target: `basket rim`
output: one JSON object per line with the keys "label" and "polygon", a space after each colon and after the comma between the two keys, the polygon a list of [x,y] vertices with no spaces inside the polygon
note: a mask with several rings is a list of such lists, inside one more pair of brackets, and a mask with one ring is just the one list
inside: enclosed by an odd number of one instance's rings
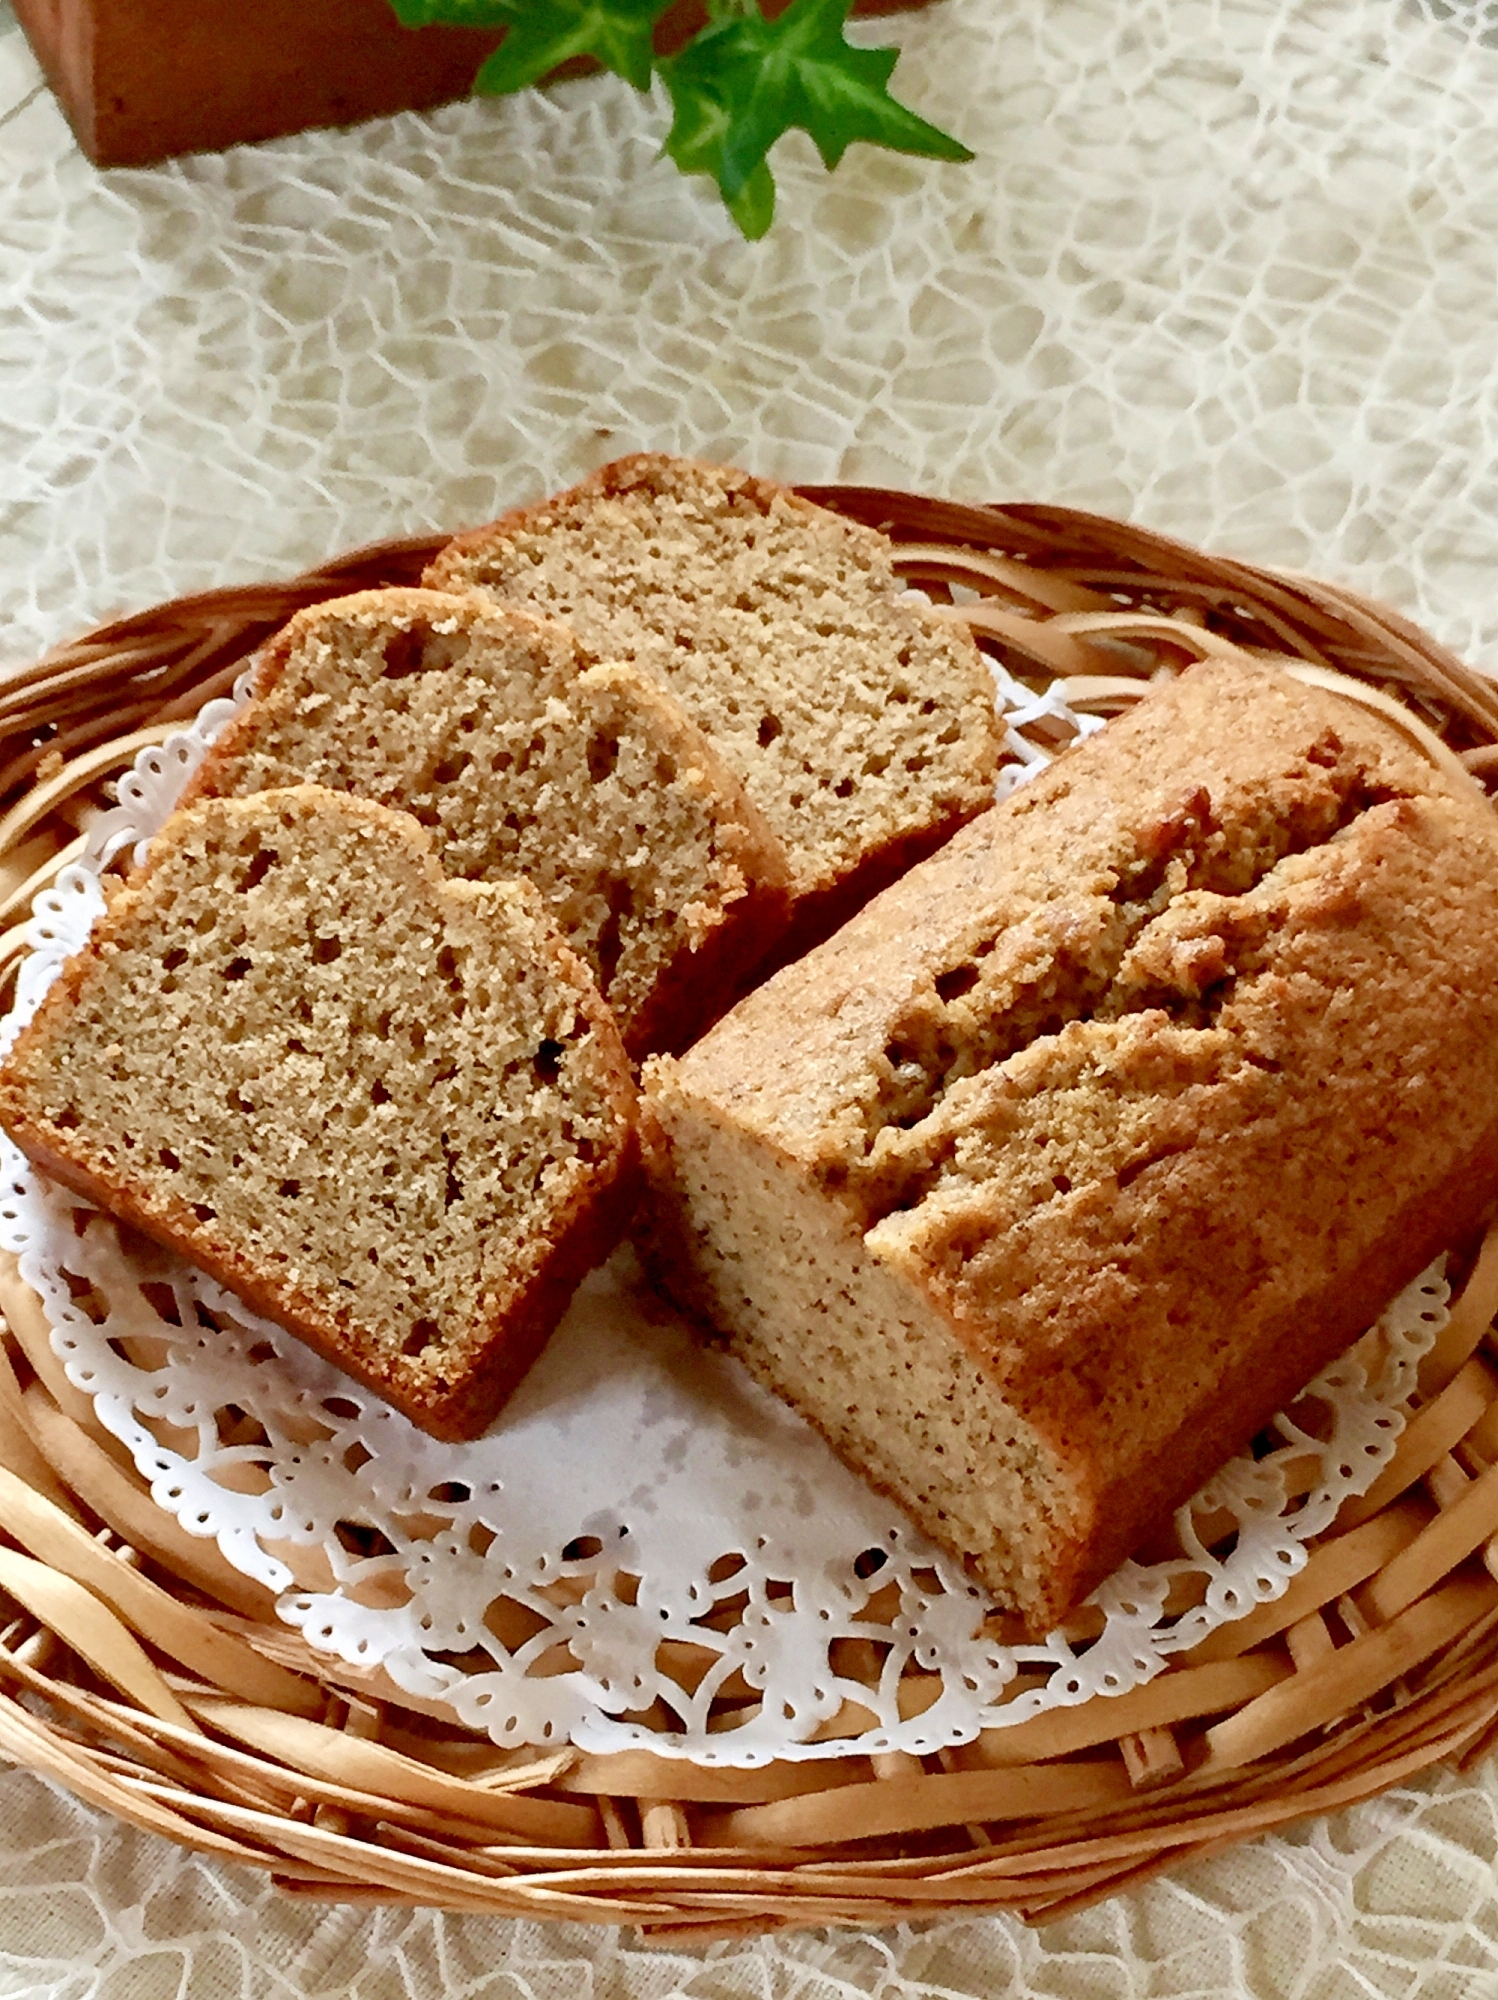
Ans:
{"label": "basket rim", "polygon": [[[853,1759],[837,1785],[803,1792],[761,1775],[732,1799],[650,1768],[651,1752],[583,1757],[500,1796],[534,1803],[531,1835],[516,1804],[498,1846],[456,1834],[410,1793],[435,1784],[394,1766],[452,1746],[382,1690],[331,1674],[200,1556],[193,1565],[128,1500],[126,1479],[48,1379],[14,1274],[0,1271],[0,1303],[11,1326],[0,1364],[0,1499],[21,1482],[34,1540],[54,1536],[73,1587],[132,1639],[189,1723],[150,1710],[87,1662],[77,1599],[36,1606],[16,1589],[27,1580],[0,1543],[0,1590],[22,1609],[0,1632],[0,1752],[46,1772],[96,1805],[187,1844],[271,1870],[291,1893],[641,1924],[662,1940],[690,1941],[760,1929],[994,1909],[1050,1921],[1230,1840],[1365,1797],[1446,1756],[1481,1757],[1498,1735],[1498,1586],[1478,1575],[1468,1551],[1388,1621],[1334,1640],[1329,1658],[1368,1661],[1379,1642],[1402,1667],[1374,1689],[1368,1711],[1242,1764],[1213,1762],[1214,1710],[1177,1716],[1152,1682],[1155,1721],[1020,1765]],[[904,557],[956,544],[1003,566],[982,637],[1032,673],[1037,635],[1087,663],[1101,660],[1097,612],[1023,598],[1027,575],[1049,597],[1091,593],[1171,661],[1212,637],[1250,655],[1298,657],[1385,686],[1439,724],[1467,768],[1485,780],[1498,739],[1498,678],[1465,664],[1400,614],[1339,585],[1206,552],[1099,514],[1045,504],[961,504],[881,487],[804,485],[803,498],[893,531]],[[384,581],[411,582],[448,536],[433,534],[368,543],[281,581],[214,587],[108,620],[48,652],[1,685],[0,860],[61,835],[69,770],[124,736],[187,718],[299,604]],[[1460,1450],[1498,1403],[1471,1387],[1477,1347],[1498,1303],[1498,1239],[1491,1239],[1469,1271],[1463,1305],[1472,1347],[1430,1378],[1418,1421],[1476,1411],[1452,1445]],[[1117,1802],[1015,1810],[1028,1771],[1082,1772],[1102,1746],[1128,1776]],[[860,1826],[894,1816],[895,1832],[811,1838],[818,1798],[839,1788]],[[176,1598],[187,1619],[180,1640],[162,1641],[122,1571]],[[549,1840],[533,1836],[549,1808],[585,1809],[594,1834],[580,1846],[558,1832],[582,1823],[554,1813]],[[1270,1637],[1300,1690],[1317,1674],[1278,1633]],[[100,1554],[85,1561],[54,1516],[82,1523]],[[385,1792],[368,1784],[374,1752],[387,1752]],[[225,1682],[237,1673],[263,1692],[258,1702]],[[251,1740],[251,1712],[282,1717]],[[52,787],[30,820],[15,805]],[[1410,1488],[1368,1518],[1391,1519]],[[1227,1711],[1238,1717],[1271,1686]]]}

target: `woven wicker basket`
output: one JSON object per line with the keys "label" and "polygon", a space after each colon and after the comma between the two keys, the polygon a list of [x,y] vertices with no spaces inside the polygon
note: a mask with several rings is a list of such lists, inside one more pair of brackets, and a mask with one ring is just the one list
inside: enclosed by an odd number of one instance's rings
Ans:
{"label": "woven wicker basket", "polygon": [[[932,1758],[846,1756],[746,1773],[696,1767],[649,1753],[502,1752],[400,1694],[382,1676],[318,1656],[276,1619],[270,1597],[160,1510],[53,1358],[39,1304],[11,1269],[0,1271],[7,1334],[0,1351],[0,1751],[131,1822],[207,1852],[270,1870],[290,1894],[634,1925],[671,1940],[1004,1908],[1034,1922],[1066,1914],[1164,1868],[1303,1816],[1341,1808],[1444,1758],[1479,1758],[1498,1734],[1498,1382],[1483,1350],[1498,1300],[1498,1230],[1482,1244],[1453,1245],[1457,1295],[1393,1459],[1368,1496],[1346,1504],[1284,1596],[1215,1634],[1143,1688],[1045,1715]],[[1057,508],[967,508],[881,491],[822,488],[809,496],[893,532],[908,576],[968,622],[1016,675],[1036,685],[1061,677],[1071,707],[1103,713],[1134,700],[1148,680],[1209,653],[1274,659],[1313,679],[1345,677],[1481,783],[1498,774],[1498,690],[1400,619],[1339,589],[1208,557],[1135,529]],[[122,766],[229,686],[245,656],[301,605],[360,587],[415,580],[439,542],[423,539],[361,551],[288,583],[206,593],[112,624],[53,654],[0,690],[0,979],[12,979],[31,898],[70,857]]]}

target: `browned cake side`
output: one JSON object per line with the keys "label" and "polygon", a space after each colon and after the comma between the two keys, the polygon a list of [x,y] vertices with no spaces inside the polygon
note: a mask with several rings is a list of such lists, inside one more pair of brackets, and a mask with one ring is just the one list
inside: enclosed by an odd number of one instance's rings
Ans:
{"label": "browned cake side", "polygon": [[633,661],[668,687],[732,766],[790,856],[800,934],[824,928],[991,802],[1001,743],[990,673],[967,632],[903,588],[886,537],[802,500],[785,488],[733,470],[648,453],[620,460],[569,491],[457,539],[434,563],[424,580],[441,589],[475,589],[564,619],[595,655]]}
{"label": "browned cake side", "polygon": [[474,880],[528,879],[538,888],[569,943],[590,964],[632,1053],[683,1046],[727,1005],[744,975],[780,937],[788,914],[788,865],[782,848],[710,743],[669,694],[630,665],[593,663],[564,628],[527,613],[429,590],[389,588],[326,602],[298,613],[261,656],[253,699],[214,747],[187,796],[229,796],[311,781],[407,810],[429,828],[448,874]]}
{"label": "browned cake side", "polygon": [[658,1124],[656,1262],[662,1282],[729,1336],[736,1351],[1039,1633],[1054,1623],[1493,1202],[1498,1186],[1498,820],[1479,793],[1450,782],[1364,711],[1268,671],[1211,664],[1152,694],[890,889],[823,947],[745,1000],[683,1060],[652,1065],[647,1098]]}
{"label": "browned cake side", "polygon": [[175,814],[84,950],[70,961],[0,1071],[0,1120],[41,1167],[218,1277],[249,1304],[304,1338],[436,1436],[476,1436],[529,1367],[581,1275],[609,1250],[633,1207],[637,1164],[634,1089],[615,1027],[584,966],[562,943],[528,885],[448,883],[416,821],[367,802],[308,786],[197,806]]}

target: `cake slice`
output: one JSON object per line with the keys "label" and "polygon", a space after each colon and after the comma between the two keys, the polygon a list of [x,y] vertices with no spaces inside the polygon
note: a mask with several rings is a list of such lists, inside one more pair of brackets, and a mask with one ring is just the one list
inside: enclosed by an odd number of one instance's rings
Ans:
{"label": "cake slice", "polygon": [[610,465],[575,488],[454,540],[424,579],[437,588],[475,590],[564,619],[593,654],[634,662],[672,692],[736,772],[790,857],[798,937],[824,929],[991,802],[1001,743],[992,678],[969,633],[902,586],[887,537],[741,472],[659,455],[639,455]]}
{"label": "cake slice", "polygon": [[430,829],[446,872],[473,881],[525,877],[537,887],[567,940],[591,967],[632,1053],[683,1046],[730,1002],[739,981],[781,934],[788,910],[788,869],[783,851],[717,752],[669,694],[630,665],[593,662],[562,627],[519,611],[427,590],[388,588],[319,604],[296,615],[259,660],[252,700],[211,750],[187,797],[227,796],[311,781],[406,809]]}
{"label": "cake slice", "polygon": [[638,1178],[634,1091],[624,1049],[594,984],[525,883],[450,883],[415,820],[370,803],[307,785],[175,813],[82,952],[71,958],[0,1070],[0,1121],[41,1168],[209,1272],[438,1437],[473,1437],[486,1426],[538,1352],[581,1275],[608,1252],[631,1212]]}
{"label": "cake slice", "polygon": [[736,1352],[1039,1636],[1079,1601],[1498,1199],[1498,818],[1476,787],[1447,778],[1366,710],[1267,670],[1220,663],[1198,666],[1078,747],[878,898],[825,945],[747,998],[686,1056],[646,1071],[655,1147],[654,1269],[662,1285],[727,1337]]}

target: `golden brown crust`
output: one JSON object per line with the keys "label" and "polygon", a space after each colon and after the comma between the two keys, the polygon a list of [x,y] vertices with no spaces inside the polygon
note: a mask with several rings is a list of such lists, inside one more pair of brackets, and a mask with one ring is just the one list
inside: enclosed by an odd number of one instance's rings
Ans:
{"label": "golden brown crust", "polygon": [[1257,1330],[1258,1337],[1224,1375],[1211,1402],[1187,1413],[1157,1449],[1137,1459],[1110,1481],[1099,1480],[1093,1504],[1097,1538],[1063,1570],[1037,1622],[1053,1624],[1138,1548],[1146,1523],[1162,1521],[1234,1453],[1241,1450],[1269,1417],[1290,1405],[1299,1389],[1374,1323],[1390,1301],[1442,1252],[1461,1247],[1498,1206],[1498,1123],[1474,1121],[1470,1143],[1459,1152],[1441,1183],[1422,1186],[1394,1208],[1354,1271],[1333,1270]]}
{"label": "golden brown crust", "polygon": [[1441,1246],[1459,1240],[1493,1201],[1498,1157],[1498,997],[1489,966],[1498,924],[1498,822],[1481,795],[1444,778],[1382,726],[1342,702],[1274,675],[1216,664],[1197,669],[1069,756],[879,898],[827,945],[750,996],[651,1092],[727,1122],[765,1158],[791,1162],[809,1201],[832,1205],[853,1221],[867,1256],[925,1298],[928,1346],[950,1342],[1058,1464],[1077,1529],[1051,1535],[1048,1574],[1024,1607],[1039,1626],[1059,1615],[1365,1325]]}
{"label": "golden brown crust", "polygon": [[[964,1028],[970,993],[942,994],[941,984],[968,979],[1007,1009],[1032,992],[1034,1025],[1041,1026],[1052,994],[1066,1020],[1068,1000],[1104,974],[1117,939],[1108,930],[1132,896],[1143,915],[1151,883],[1165,890],[1173,859],[1197,845],[1224,854],[1231,822],[1248,871],[1334,833],[1341,817],[1356,811],[1365,766],[1374,785],[1454,797],[1453,786],[1402,739],[1367,713],[1277,673],[1218,663],[1197,666],[1064,756],[872,901],[833,938],[745,998],[692,1060],[692,1073],[753,1122],[761,1098],[777,1127],[790,1106],[807,1162],[846,1165],[890,1089],[888,1049],[896,1035],[924,1047]],[[798,1023],[793,1041],[774,1031],[787,1015]],[[1339,746],[1317,745],[1329,730]]]}

